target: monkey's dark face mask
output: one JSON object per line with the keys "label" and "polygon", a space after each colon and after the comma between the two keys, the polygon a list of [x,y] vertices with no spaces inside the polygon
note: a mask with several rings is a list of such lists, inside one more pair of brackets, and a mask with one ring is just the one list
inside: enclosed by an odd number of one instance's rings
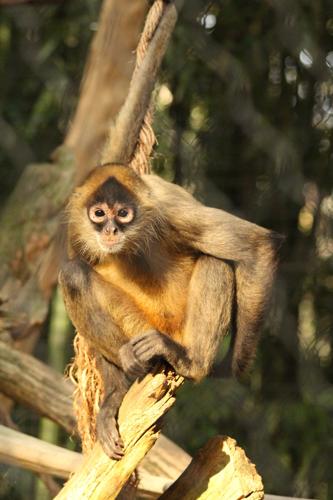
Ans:
{"label": "monkey's dark face mask", "polygon": [[125,241],[125,233],[126,227],[135,219],[135,208],[125,203],[117,202],[110,206],[106,201],[99,201],[90,206],[87,210],[89,218],[95,230],[97,243],[103,253],[118,253],[122,248]]}

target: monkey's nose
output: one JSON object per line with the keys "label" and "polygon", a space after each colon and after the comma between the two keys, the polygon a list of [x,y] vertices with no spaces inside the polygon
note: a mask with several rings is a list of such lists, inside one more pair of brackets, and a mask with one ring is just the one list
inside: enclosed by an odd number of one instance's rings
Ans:
{"label": "monkey's nose", "polygon": [[111,225],[107,225],[104,229],[105,234],[108,235],[112,234],[115,235],[118,233],[118,228],[113,224]]}

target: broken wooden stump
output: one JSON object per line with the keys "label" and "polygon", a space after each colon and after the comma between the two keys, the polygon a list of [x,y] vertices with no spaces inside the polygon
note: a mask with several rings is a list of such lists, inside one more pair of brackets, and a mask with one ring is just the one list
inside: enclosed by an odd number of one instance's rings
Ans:
{"label": "broken wooden stump", "polygon": [[208,441],[205,445],[196,455],[190,464],[180,477],[160,496],[160,500],[210,500],[214,499],[223,500],[239,500],[243,499],[254,500],[260,500],[264,498],[264,493],[262,481],[254,466],[247,457],[244,451],[237,444],[235,440],[229,437],[221,436],[216,436]]}

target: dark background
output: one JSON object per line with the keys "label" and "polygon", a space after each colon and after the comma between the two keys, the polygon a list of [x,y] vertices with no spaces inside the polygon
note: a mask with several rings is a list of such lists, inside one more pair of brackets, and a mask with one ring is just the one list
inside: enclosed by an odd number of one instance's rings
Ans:
{"label": "dark background", "polygon": [[[242,385],[232,380],[208,380],[197,386],[187,384],[178,397],[177,404],[169,416],[165,430],[171,438],[192,453],[210,437],[218,433],[233,436],[245,450],[263,476],[266,492],[321,499],[333,499],[333,343],[332,339],[333,239],[333,167],[332,144],[333,109],[333,4],[330,0],[195,1],[185,3],[164,63],[156,93],[155,129],[159,143],[154,156],[154,169],[169,179],[182,184],[207,204],[223,208],[286,235],[271,311],[263,333],[254,369],[247,384]],[[32,161],[44,161],[61,142],[75,106],[87,48],[96,26],[100,2],[71,0],[63,3],[0,8],[0,164],[1,172],[0,203],[2,207],[25,166]],[[71,357],[71,336],[59,297],[56,295],[36,354],[60,370]],[[0,466],[0,498],[41,500],[49,497],[32,473]],[[23,431],[65,445],[74,446],[61,432],[22,408],[16,408],[14,420]]]}

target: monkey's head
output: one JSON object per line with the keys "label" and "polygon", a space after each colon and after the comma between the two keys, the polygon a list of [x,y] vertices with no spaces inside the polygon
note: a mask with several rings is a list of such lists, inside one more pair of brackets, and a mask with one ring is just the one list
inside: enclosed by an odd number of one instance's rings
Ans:
{"label": "monkey's head", "polygon": [[160,235],[163,225],[163,218],[159,212],[148,187],[140,177],[130,168],[126,166],[111,164],[94,169],[82,185],[75,190],[69,202],[68,208],[69,238],[71,246],[77,253],[90,262],[103,261],[112,254],[147,252],[150,241]]}

